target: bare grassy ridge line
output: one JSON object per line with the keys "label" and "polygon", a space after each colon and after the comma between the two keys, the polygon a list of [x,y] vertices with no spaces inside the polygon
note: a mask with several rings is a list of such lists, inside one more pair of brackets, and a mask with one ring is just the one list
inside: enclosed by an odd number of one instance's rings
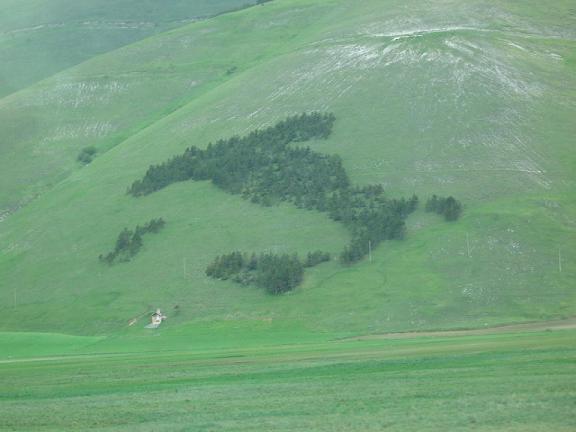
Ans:
{"label": "bare grassy ridge line", "polygon": [[342,339],[345,340],[360,340],[383,339],[403,339],[423,337],[451,337],[464,336],[485,335],[501,333],[530,332],[536,332],[552,330],[565,330],[576,329],[576,318],[569,318],[562,320],[555,320],[539,322],[533,322],[518,324],[510,324],[485,328],[475,329],[450,330],[428,331],[423,331],[386,333],[358,336]]}

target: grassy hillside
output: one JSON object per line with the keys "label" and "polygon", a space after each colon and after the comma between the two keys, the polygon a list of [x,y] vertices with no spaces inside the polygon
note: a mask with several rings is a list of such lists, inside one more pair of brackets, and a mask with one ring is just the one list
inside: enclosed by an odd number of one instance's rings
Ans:
{"label": "grassy hillside", "polygon": [[0,98],[30,85],[35,82],[108,51],[195,20],[253,3],[249,0],[171,0],[160,2],[152,0],[84,0],[80,1],[60,0],[0,0],[0,8],[3,12],[0,17]]}
{"label": "grassy hillside", "polygon": [[[283,0],[184,27],[97,58],[0,101],[0,117],[10,119],[0,161],[2,188],[0,200],[7,209],[40,195],[0,224],[0,300],[5,306],[0,329],[100,334],[122,331],[129,320],[160,306],[169,314],[168,327],[213,322],[252,323],[269,322],[343,333],[450,327],[465,327],[575,315],[576,303],[572,282],[576,276],[576,212],[573,144],[576,88],[575,16],[568,0],[544,6],[535,1],[513,4],[500,0],[411,2],[387,0],[346,1]],[[407,240],[382,244],[371,259],[349,268],[332,261],[308,272],[303,286],[290,295],[271,297],[254,288],[206,279],[203,269],[215,256],[232,250],[298,252],[320,249],[338,253],[349,238],[345,230],[322,214],[286,206],[263,208],[227,194],[208,183],[183,182],[141,199],[126,195],[126,188],[153,163],[161,162],[190,145],[205,146],[212,140],[242,133],[298,112],[314,110],[335,112],[336,128],[330,140],[310,144],[318,151],[340,154],[354,184],[382,183],[391,196],[453,194],[466,203],[463,220],[450,224],[421,211],[410,217]],[[162,216],[168,224],[160,234],[146,238],[144,250],[130,263],[108,267],[97,261],[98,254],[108,252],[120,230]],[[75,159],[80,148],[93,143],[100,151],[92,164],[80,169]]]}
{"label": "grassy hillside", "polygon": [[[2,185],[0,192],[0,218],[4,218],[41,194],[82,166],[75,158],[85,146],[94,146],[101,154],[140,130],[145,128],[207,91],[239,74],[243,70],[279,54],[293,43],[282,26],[270,29],[254,20],[257,14],[236,14],[232,23],[225,17],[191,25],[93,59],[10,96],[0,99],[0,121],[5,125],[0,133],[0,178]],[[302,30],[312,22],[307,19],[303,18],[296,28]]]}

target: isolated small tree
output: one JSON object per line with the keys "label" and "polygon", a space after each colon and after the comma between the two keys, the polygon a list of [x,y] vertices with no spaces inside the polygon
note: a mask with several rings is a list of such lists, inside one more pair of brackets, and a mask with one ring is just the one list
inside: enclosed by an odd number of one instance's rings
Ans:
{"label": "isolated small tree", "polygon": [[457,220],[460,216],[462,212],[462,204],[452,196],[445,198],[434,195],[426,202],[426,211],[430,212],[434,212],[438,214],[443,216],[448,221],[453,221]]}
{"label": "isolated small tree", "polygon": [[443,211],[444,216],[447,221],[453,221],[457,220],[460,216],[462,211],[461,203],[451,196],[446,199],[444,206]]}
{"label": "isolated small tree", "polygon": [[97,154],[97,150],[94,146],[90,146],[82,149],[80,153],[78,154],[77,159],[77,160],[82,163],[87,164],[91,162],[95,156],[96,152]]}

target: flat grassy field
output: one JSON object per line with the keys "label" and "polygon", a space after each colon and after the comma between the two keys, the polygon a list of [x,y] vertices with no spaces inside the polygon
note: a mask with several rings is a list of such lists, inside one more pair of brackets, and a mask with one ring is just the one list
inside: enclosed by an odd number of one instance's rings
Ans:
{"label": "flat grassy field", "polygon": [[[506,333],[451,337],[420,337],[409,339],[336,340],[325,334],[323,340],[292,342],[255,341],[245,328],[236,341],[244,348],[221,348],[194,337],[174,345],[175,351],[141,351],[111,354],[125,349],[122,341],[107,341],[108,353],[96,353],[101,340],[69,341],[68,355],[36,356],[22,352],[18,358],[0,359],[0,431],[129,431],[352,431],[462,431],[466,430],[530,432],[543,431],[568,432],[576,429],[576,330],[567,330],[527,333]],[[18,343],[14,337],[8,343],[5,335],[0,335],[4,348]],[[38,341],[56,336],[37,336]],[[62,344],[60,353],[67,352]]]}

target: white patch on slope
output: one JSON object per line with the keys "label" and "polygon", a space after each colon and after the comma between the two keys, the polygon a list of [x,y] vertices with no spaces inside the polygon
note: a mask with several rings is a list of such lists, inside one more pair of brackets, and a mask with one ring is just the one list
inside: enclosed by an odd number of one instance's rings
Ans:
{"label": "white patch on slope", "polygon": [[[58,125],[54,130],[52,134],[44,138],[40,143],[43,145],[66,140],[72,140],[80,138],[97,138],[106,136],[117,129],[111,122],[103,121],[96,121],[94,122],[85,122],[80,124],[62,125]],[[37,148],[35,152],[39,151]]]}
{"label": "white patch on slope", "polygon": [[48,89],[35,96],[34,99],[28,99],[27,102],[29,106],[71,107],[76,108],[87,106],[102,105],[108,104],[114,96],[122,93],[126,93],[129,89],[128,84],[115,80],[107,81],[85,80],[87,81],[69,82],[64,82]]}
{"label": "white patch on slope", "polygon": [[[403,78],[398,84],[404,87],[415,70],[426,71],[435,68],[440,72],[429,81],[416,83],[425,92],[433,86],[452,88],[453,92],[445,92],[433,109],[438,110],[444,103],[463,111],[479,103],[474,97],[473,91],[481,91],[486,99],[492,97],[496,104],[494,118],[486,117],[486,131],[455,140],[452,145],[465,149],[480,145],[493,150],[484,152],[481,161],[449,161],[447,157],[441,162],[427,161],[428,165],[418,165],[416,171],[447,173],[439,182],[455,181],[449,173],[454,171],[515,172],[526,176],[541,187],[547,188],[551,185],[542,166],[543,158],[533,150],[522,124],[522,113],[517,112],[547,91],[544,85],[522,69],[517,68],[500,45],[492,44],[494,40],[527,52],[521,44],[496,37],[485,38],[481,35],[491,32],[526,38],[537,31],[533,28],[517,26],[517,31],[508,33],[486,27],[480,22],[472,19],[460,25],[451,24],[428,26],[417,19],[369,24],[354,34],[327,38],[309,45],[308,49],[298,54],[298,67],[284,69],[272,79],[257,83],[257,97],[243,95],[240,99],[253,101],[252,110],[239,115],[237,106],[224,101],[212,110],[219,115],[196,119],[195,125],[244,117],[250,120],[244,131],[269,125],[276,117],[302,111],[301,100],[307,100],[306,110],[330,110],[336,101],[356,89],[357,85],[376,70],[395,66],[394,72],[384,79],[397,80]],[[434,103],[428,94],[406,102],[410,104]],[[531,52],[532,55],[550,55],[542,52]],[[246,93],[255,91],[251,86],[247,86]],[[435,126],[422,124],[423,130]],[[405,73],[399,73],[398,67],[403,68]],[[504,21],[513,19],[504,17]],[[371,167],[373,173],[377,168]]]}

